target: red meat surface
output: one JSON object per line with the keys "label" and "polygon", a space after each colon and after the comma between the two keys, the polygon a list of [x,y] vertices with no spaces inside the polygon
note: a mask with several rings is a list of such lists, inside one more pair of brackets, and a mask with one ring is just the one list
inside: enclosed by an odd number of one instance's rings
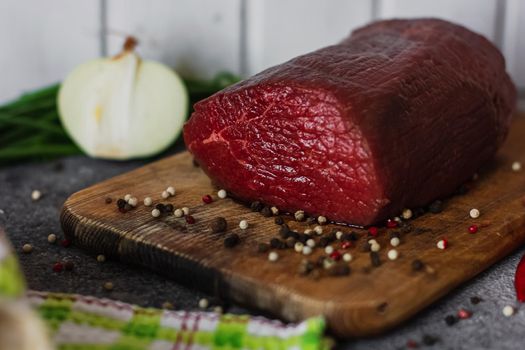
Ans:
{"label": "red meat surface", "polygon": [[516,90],[505,70],[504,59],[496,47],[483,37],[457,25],[437,19],[380,21],[359,29],[338,45],[329,46],[268,69],[196,104],[194,113],[183,129],[186,145],[203,169],[215,183],[243,201],[258,200],[288,212],[302,210],[311,215],[323,215],[332,220],[361,225],[373,224],[399,214],[402,209],[423,206],[435,199],[449,195],[493,157],[505,139],[516,100]]}

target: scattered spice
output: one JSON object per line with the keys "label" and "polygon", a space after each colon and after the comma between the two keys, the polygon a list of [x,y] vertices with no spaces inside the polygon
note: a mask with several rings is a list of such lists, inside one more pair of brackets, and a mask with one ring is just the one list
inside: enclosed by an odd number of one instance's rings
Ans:
{"label": "scattered spice", "polygon": [[411,210],[407,208],[402,211],[402,215],[401,215],[403,219],[408,220],[412,217],[412,212]]}
{"label": "scattered spice", "polygon": [[263,206],[263,204],[262,203],[258,201],[255,201],[251,203],[250,207],[253,212],[258,212],[262,210]]}
{"label": "scattered spice", "polygon": [[400,238],[396,237],[394,237],[390,239],[390,245],[394,247],[395,247],[399,246],[400,242]]}
{"label": "scattered spice", "polygon": [[439,340],[439,338],[431,335],[423,335],[422,340],[422,342],[424,345],[431,346],[435,345]]}
{"label": "scattered spice", "polygon": [[317,222],[321,225],[323,225],[327,223],[327,218],[324,216],[320,216],[317,218]]}
{"label": "scattered spice", "polygon": [[303,259],[299,265],[298,269],[298,273],[301,275],[306,275],[313,271],[315,267],[314,263],[306,259]]}
{"label": "scattered spice", "polygon": [[283,249],[286,247],[285,243],[281,240],[277,238],[272,238],[270,241],[270,246],[275,249]]}
{"label": "scattered spice", "polygon": [[314,248],[316,245],[316,243],[314,239],[309,239],[306,241],[306,245],[310,247],[310,248]]}
{"label": "scattered spice", "polygon": [[227,228],[227,222],[225,218],[221,217],[217,217],[211,222],[210,227],[213,233],[218,233],[225,232]]}
{"label": "scattered spice", "polygon": [[286,247],[290,248],[294,248],[296,242],[295,238],[291,237],[288,237],[285,242],[286,243]]}
{"label": "scattered spice", "polygon": [[37,190],[33,190],[31,194],[31,199],[34,201],[38,201],[42,196],[42,195],[41,191]]}
{"label": "scattered spice", "polygon": [[521,162],[517,161],[516,161],[514,162],[513,162],[511,167],[514,172],[518,172],[521,171],[522,167]]}
{"label": "scattered spice", "polygon": [[503,315],[506,317],[510,317],[514,315],[515,311],[514,307],[507,305],[502,310]]}
{"label": "scattered spice", "polygon": [[185,220],[187,224],[195,224],[195,222],[196,222],[194,217],[190,215],[186,215]]}
{"label": "scattered spice", "polygon": [[370,257],[372,265],[372,266],[377,267],[381,265],[381,263],[379,255],[377,252],[372,251],[371,253],[370,251]]}
{"label": "scattered spice", "polygon": [[64,267],[62,263],[61,262],[57,262],[53,265],[52,270],[57,273],[62,272]]}
{"label": "scattered spice", "polygon": [[438,241],[436,245],[438,249],[445,250],[448,246],[448,241],[446,239],[442,239]]}
{"label": "scattered spice", "polygon": [[469,211],[469,215],[470,217],[475,219],[479,217],[480,215],[480,211],[478,209],[474,208],[473,208]]}
{"label": "scattered spice", "polygon": [[64,239],[61,241],[61,245],[65,248],[69,247],[71,245],[72,241],[68,239]]}
{"label": "scattered spice", "polygon": [[226,190],[222,189],[220,189],[217,193],[218,198],[223,199],[225,199],[227,197],[227,193]]}
{"label": "scattered spice", "polygon": [[100,254],[96,257],[97,262],[102,263],[106,261],[106,257],[104,255]]}
{"label": "scattered spice", "polygon": [[164,207],[164,212],[167,213],[172,213],[174,210],[174,206],[171,204],[166,204]]}
{"label": "scattered spice", "polygon": [[276,262],[279,258],[279,256],[277,252],[271,251],[273,252],[270,252],[268,256],[268,260],[272,262]]}
{"label": "scattered spice", "polygon": [[335,236],[336,234],[336,239],[341,240],[341,239],[343,236],[343,232],[341,231],[336,231]]}
{"label": "scattered spice", "polygon": [[313,251],[311,247],[309,246],[304,246],[302,251],[303,255],[310,255],[312,252]]}
{"label": "scattered spice", "polygon": [[330,245],[329,245],[327,246],[326,246],[324,250],[327,255],[329,255],[333,253],[334,252],[334,248]]}
{"label": "scattered spice", "polygon": [[474,234],[478,232],[478,226],[476,225],[470,225],[468,229],[469,233]]}
{"label": "scattered spice", "polygon": [[177,218],[182,218],[180,217],[184,216],[184,214],[182,210],[180,209],[175,209],[174,212],[174,216]]}
{"label": "scattered spice", "polygon": [[159,210],[160,213],[164,213],[168,210],[166,210],[166,206],[164,204],[160,203],[159,203],[155,205],[155,209]]}
{"label": "scattered spice", "polygon": [[148,197],[145,197],[143,201],[143,203],[144,205],[149,207],[150,206],[151,206],[153,202],[152,198]]}
{"label": "scattered spice", "polygon": [[368,228],[368,232],[371,236],[376,237],[377,237],[378,233],[378,228],[374,226],[372,226]]}
{"label": "scattered spice", "polygon": [[445,323],[449,326],[451,326],[457,323],[458,321],[457,317],[456,317],[453,315],[447,315],[445,318]]}
{"label": "scattered spice", "polygon": [[181,209],[184,215],[189,215],[190,213],[190,209],[187,207],[182,207]]}
{"label": "scattered spice", "polygon": [[246,220],[241,220],[239,223],[239,228],[243,230],[247,229],[249,226],[248,221]]}
{"label": "scattered spice", "polygon": [[348,262],[350,262],[352,259],[353,258],[351,254],[350,253],[346,253],[344,254],[343,255],[343,261]]}
{"label": "scattered spice", "polygon": [[458,309],[457,317],[460,319],[467,319],[471,317],[472,315],[473,314],[469,311],[465,309],[460,309],[459,311]]}
{"label": "scattered spice", "polygon": [[294,245],[294,249],[297,253],[301,253],[303,251],[304,245],[304,244],[300,242],[296,242]]}
{"label": "scattered spice", "polygon": [[266,243],[258,243],[257,247],[257,251],[260,253],[267,253],[270,248],[268,244]]}
{"label": "scattered spice", "polygon": [[198,307],[201,309],[207,309],[209,307],[209,303],[208,299],[204,298],[200,299],[198,303]]}
{"label": "scattered spice", "polygon": [[284,219],[281,217],[279,216],[274,219],[275,224],[279,225],[283,225],[284,223]]}
{"label": "scattered spice", "polygon": [[114,287],[113,283],[108,281],[103,284],[103,288],[107,291],[112,291]]}
{"label": "scattered spice", "polygon": [[265,217],[269,217],[273,216],[273,214],[270,208],[271,207],[265,206],[264,206],[261,211],[261,214]]}
{"label": "scattered spice", "polygon": [[329,275],[334,276],[346,276],[350,274],[350,268],[347,264],[341,263],[336,263],[328,269],[328,271]]}
{"label": "scattered spice", "polygon": [[112,203],[112,198],[110,197],[106,197],[105,199],[105,203],[108,204]]}
{"label": "scattered spice", "polygon": [[49,234],[47,238],[47,241],[52,244],[54,244],[57,240],[57,236],[54,234]]}
{"label": "scattered spice", "polygon": [[432,202],[429,207],[428,209],[430,213],[436,214],[441,213],[443,210],[443,202],[439,200],[435,200],[437,201]]}
{"label": "scattered spice", "polygon": [[476,296],[474,296],[470,298],[470,300],[471,304],[475,305],[479,304],[482,300],[482,299]]}
{"label": "scattered spice", "polygon": [[273,206],[270,209],[273,215],[279,215],[279,209],[277,207]]}
{"label": "scattered spice", "polygon": [[74,268],[74,263],[71,261],[69,260],[64,263],[64,267],[66,271],[72,271]]}
{"label": "scattered spice", "polygon": [[341,243],[341,248],[344,249],[348,249],[352,247],[352,243],[349,241],[345,241]]}
{"label": "scattered spice", "polygon": [[128,204],[133,207],[136,207],[138,204],[138,199],[135,197],[133,197],[128,200]]}
{"label": "scattered spice", "polygon": [[381,246],[376,242],[372,242],[374,243],[370,244],[370,250],[373,252],[379,252],[381,248]]}
{"label": "scattered spice", "polygon": [[124,199],[120,198],[121,199],[118,199],[116,203],[118,208],[121,209],[125,208],[124,207],[127,203],[128,202]]}
{"label": "scattered spice", "polygon": [[174,187],[173,186],[169,186],[166,190],[170,196],[174,196],[176,192]]}
{"label": "scattered spice", "polygon": [[393,260],[397,260],[397,259],[399,255],[398,251],[394,249],[392,249],[388,251],[387,255],[389,259],[393,261]]}
{"label": "scattered spice", "polygon": [[228,235],[224,240],[224,245],[226,248],[230,248],[235,247],[240,241],[240,237],[236,234],[235,233]]}
{"label": "scattered spice", "polygon": [[295,212],[294,217],[296,221],[304,221],[305,217],[305,215],[304,211],[300,210]]}
{"label": "scattered spice", "polygon": [[213,197],[212,199],[211,195],[207,194],[202,197],[202,201],[206,204],[209,204],[213,202]]}
{"label": "scattered spice", "polygon": [[165,191],[164,190],[161,194],[161,197],[164,199],[166,199],[170,197],[170,196],[169,192]]}
{"label": "scattered spice", "polygon": [[156,208],[152,210],[151,215],[156,218],[158,218],[160,216],[161,212],[159,209]]}
{"label": "scattered spice", "polygon": [[131,200],[132,195],[130,194],[126,194],[124,197],[124,199],[127,203],[129,200],[130,198]]}
{"label": "scattered spice", "polygon": [[421,260],[415,259],[417,260],[413,260],[411,266],[413,271],[419,271],[423,269],[424,265],[424,264]]}
{"label": "scattered spice", "polygon": [[304,230],[304,233],[307,235],[311,235],[314,231],[312,229],[308,228]]}
{"label": "scattered spice", "polygon": [[396,220],[388,219],[386,224],[387,228],[397,228],[398,226],[398,222]]}
{"label": "scattered spice", "polygon": [[23,253],[28,254],[32,252],[33,248],[31,244],[26,243],[26,244],[23,245],[22,250]]}
{"label": "scattered spice", "polygon": [[313,230],[317,235],[322,235],[323,233],[323,228],[320,226],[315,226]]}

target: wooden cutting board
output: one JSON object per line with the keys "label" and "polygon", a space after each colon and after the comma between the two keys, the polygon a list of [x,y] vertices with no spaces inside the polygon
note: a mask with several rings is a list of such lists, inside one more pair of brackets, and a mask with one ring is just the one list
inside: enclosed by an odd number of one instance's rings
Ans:
{"label": "wooden cutting board", "polygon": [[[512,161],[521,161],[525,166],[525,118],[516,118],[509,139],[497,159],[473,181],[471,190],[465,195],[459,195],[445,201],[444,211],[439,214],[426,214],[410,222],[413,227],[431,229],[423,233],[402,233],[398,261],[389,261],[387,257],[390,230],[381,229],[379,235],[381,266],[372,268],[370,254],[361,248],[366,242],[366,230],[355,230],[360,237],[355,246],[346,250],[353,255],[350,276],[332,277],[322,272],[320,277],[300,276],[297,271],[303,256],[291,250],[278,250],[279,261],[268,262],[268,253],[256,253],[257,242],[266,242],[277,236],[278,228],[273,218],[267,218],[230,199],[218,199],[210,181],[199,168],[193,165],[191,156],[187,152],[170,157],[108,180],[74,194],[64,204],[61,220],[65,233],[77,245],[128,262],[145,266],[184,283],[246,306],[260,309],[289,321],[297,321],[313,315],[324,315],[331,330],[337,335],[345,337],[373,335],[384,331],[402,322],[507,255],[525,242],[525,171],[515,172],[511,170]],[[124,215],[117,210],[115,201],[128,193],[142,199],[148,195],[156,202],[171,203],[176,207],[188,206],[197,223],[188,225],[183,218],[176,218],[172,215],[153,219],[150,208],[141,205]],[[241,243],[232,249],[223,247],[223,236],[211,233],[209,226],[212,219],[219,216],[226,217],[229,232],[241,235]],[[170,185],[176,186],[177,195],[161,202],[161,192]],[[287,219],[291,228],[301,231],[310,226]],[[425,269],[413,272],[412,263],[416,258],[425,263]],[[450,244],[446,250],[437,249],[436,242],[445,237]],[[200,198],[206,194],[214,194],[214,203],[204,204]],[[478,208],[481,212],[479,219],[470,219],[470,208]],[[238,222],[245,218],[251,226],[245,231],[239,229]],[[308,259],[315,260],[325,252],[317,247]],[[468,227],[473,224],[481,226],[477,234],[469,234]],[[350,228],[326,225],[323,232],[337,228],[349,233]],[[105,204],[106,197],[112,197],[113,203]]]}

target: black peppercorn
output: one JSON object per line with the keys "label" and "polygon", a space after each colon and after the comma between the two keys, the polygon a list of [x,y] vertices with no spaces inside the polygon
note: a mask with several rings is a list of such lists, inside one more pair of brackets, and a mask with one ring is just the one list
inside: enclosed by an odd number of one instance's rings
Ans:
{"label": "black peppercorn", "polygon": [[124,206],[124,208],[123,208],[125,212],[129,211],[133,208],[132,207],[130,204],[126,203]]}
{"label": "black peppercorn", "polygon": [[124,208],[124,206],[128,203],[123,199],[121,198],[117,200],[117,207],[120,208]]}
{"label": "black peppercorn", "polygon": [[285,246],[284,242],[277,238],[272,238],[270,241],[270,246],[273,248],[277,249],[281,249],[285,248]]}
{"label": "black peppercorn", "polygon": [[227,221],[222,217],[217,217],[212,221],[210,226],[213,233],[216,233],[225,232],[227,228]]}
{"label": "black peppercorn", "polygon": [[274,220],[275,224],[279,225],[283,225],[284,224],[284,220],[283,218],[279,216],[280,217],[276,217]]}
{"label": "black peppercorn", "polygon": [[370,257],[372,265],[372,266],[377,267],[381,265],[381,263],[379,255],[377,252],[370,252]]}
{"label": "black peppercorn", "polygon": [[328,273],[332,276],[345,276],[350,274],[350,270],[349,266],[343,263],[337,263],[330,268],[328,269]]}
{"label": "black peppercorn", "polygon": [[290,248],[294,248],[296,241],[293,237],[288,237],[285,242],[287,247]]}
{"label": "black peppercorn", "polygon": [[279,233],[281,237],[286,238],[289,236],[290,236],[290,230],[288,226],[289,225],[284,224],[280,226]]}
{"label": "black peppercorn", "polygon": [[272,212],[269,206],[264,206],[261,211],[261,214],[265,217],[269,217],[273,216]]}
{"label": "black peppercorn", "polygon": [[168,213],[173,213],[174,209],[174,206],[172,204],[169,204],[165,205],[165,212]]}
{"label": "black peppercorn", "polygon": [[423,269],[424,265],[422,261],[417,259],[413,261],[412,262],[412,269],[415,271],[419,271]]}
{"label": "black peppercorn", "polygon": [[479,304],[482,300],[482,299],[476,296],[474,296],[470,298],[470,300],[471,304],[475,305]]}
{"label": "black peppercorn", "polygon": [[443,209],[443,205],[442,201],[438,200],[437,200],[430,204],[430,205],[428,209],[430,213],[436,214],[441,213]]}
{"label": "black peppercorn", "polygon": [[437,337],[430,335],[423,335],[422,339],[422,343],[428,346],[432,346],[436,344],[439,340]]}
{"label": "black peppercorn", "polygon": [[166,212],[166,208],[164,204],[160,203],[159,203],[155,205],[155,208],[158,209],[161,213],[165,213]]}
{"label": "black peppercorn", "polygon": [[240,241],[240,239],[238,235],[236,234],[230,234],[229,236],[224,239],[224,246],[227,248],[231,248],[237,245]]}
{"label": "black peppercorn", "polygon": [[112,202],[112,198],[110,197],[106,197],[105,199],[105,203],[108,204],[110,204]]}
{"label": "black peppercorn", "polygon": [[319,245],[322,247],[326,247],[330,242],[328,238],[326,237],[321,237],[319,241]]}
{"label": "black peppercorn", "polygon": [[445,323],[449,326],[451,326],[458,322],[458,320],[455,316],[451,315],[447,315],[445,318]]}
{"label": "black peppercorn", "polygon": [[306,260],[302,260],[300,264],[298,269],[298,273],[301,275],[306,275],[310,273],[315,267],[314,263],[305,259]]}
{"label": "black peppercorn", "polygon": [[270,248],[268,244],[266,243],[259,243],[257,246],[257,251],[260,253],[264,253],[268,252]]}
{"label": "black peppercorn", "polygon": [[262,203],[258,201],[255,201],[251,203],[250,207],[252,211],[257,212],[261,211],[263,207],[263,205]]}

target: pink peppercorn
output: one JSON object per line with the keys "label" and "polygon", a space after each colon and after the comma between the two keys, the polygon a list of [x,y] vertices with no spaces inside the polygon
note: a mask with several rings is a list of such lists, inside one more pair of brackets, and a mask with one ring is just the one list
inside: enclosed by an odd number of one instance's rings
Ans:
{"label": "pink peppercorn", "polygon": [[213,199],[212,198],[209,194],[202,196],[202,200],[205,204],[209,204],[212,203]]}
{"label": "pink peppercorn", "polygon": [[347,249],[351,247],[352,247],[352,243],[349,241],[345,241],[341,244],[341,248],[343,249]]}
{"label": "pink peppercorn", "polygon": [[188,224],[194,224],[195,222],[195,220],[193,216],[189,215],[188,215],[184,217],[186,218],[185,219]]}
{"label": "pink peppercorn", "polygon": [[329,257],[335,261],[339,261],[340,260],[342,256],[340,252],[336,250],[335,250],[328,256],[331,256]]}
{"label": "pink peppercorn", "polygon": [[378,233],[378,228],[373,226],[368,228],[368,233],[373,236],[376,237],[377,237]]}
{"label": "pink peppercorn", "polygon": [[398,222],[394,220],[390,219],[388,219],[386,224],[387,228],[394,228],[398,227]]}
{"label": "pink peppercorn", "polygon": [[71,240],[67,239],[63,239],[61,242],[61,245],[66,248],[70,246],[71,244]]}
{"label": "pink peppercorn", "polygon": [[64,267],[62,263],[60,262],[56,262],[53,266],[53,268],[52,268],[54,272],[58,272],[57,273],[62,271]]}
{"label": "pink peppercorn", "polygon": [[470,225],[468,229],[469,233],[473,234],[478,232],[478,226],[476,225]]}
{"label": "pink peppercorn", "polygon": [[464,309],[460,309],[457,314],[458,318],[463,319],[467,319],[471,317],[472,315],[473,314],[469,311]]}

